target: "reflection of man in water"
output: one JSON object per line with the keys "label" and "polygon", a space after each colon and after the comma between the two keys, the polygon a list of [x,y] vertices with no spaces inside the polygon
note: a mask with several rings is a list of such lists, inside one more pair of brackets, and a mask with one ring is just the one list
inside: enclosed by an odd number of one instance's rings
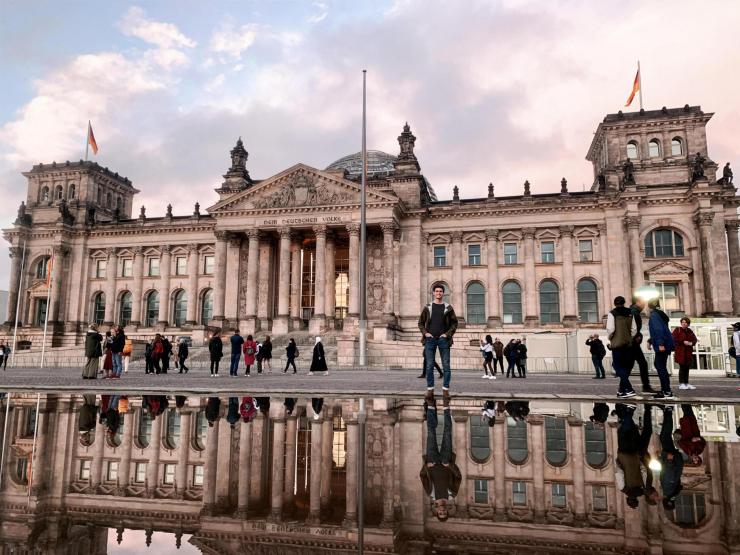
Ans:
{"label": "reflection of man in water", "polygon": [[626,496],[627,505],[635,510],[639,504],[639,497],[644,496],[647,502],[652,505],[656,504],[659,498],[656,489],[652,486],[653,478],[648,466],[650,458],[648,448],[652,432],[651,406],[646,405],[642,433],[635,423],[633,417],[637,405],[617,403],[614,411],[620,422],[618,430],[618,452],[616,464],[616,475],[618,487]]}
{"label": "reflection of man in water", "polygon": [[660,438],[662,452],[660,456],[661,464],[660,480],[663,497],[663,507],[669,512],[675,508],[675,501],[682,489],[681,479],[684,466],[683,456],[674,444],[673,433],[673,406],[666,407],[660,406],[663,410],[663,423],[661,427]]}
{"label": "reflection of man in water", "polygon": [[432,405],[426,410],[427,432],[427,450],[420,473],[420,478],[425,491],[430,497],[432,504],[432,511],[439,521],[444,522],[449,518],[448,504],[458,493],[461,481],[461,473],[455,462],[455,454],[452,450],[452,421],[449,407],[444,408],[444,424],[441,450],[437,441],[437,425],[438,421],[436,406]]}

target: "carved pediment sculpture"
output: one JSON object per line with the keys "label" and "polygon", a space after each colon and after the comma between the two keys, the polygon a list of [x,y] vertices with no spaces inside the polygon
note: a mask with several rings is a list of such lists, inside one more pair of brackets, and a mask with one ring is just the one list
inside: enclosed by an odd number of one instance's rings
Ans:
{"label": "carved pediment sculpture", "polygon": [[678,278],[687,276],[692,273],[692,269],[689,267],[674,261],[664,261],[646,270],[646,274],[652,279],[653,277],[662,278],[674,277]]}
{"label": "carved pediment sculpture", "polygon": [[327,205],[346,204],[355,200],[353,195],[348,191],[341,191],[304,173],[297,174],[278,191],[255,200],[254,208],[276,208]]}

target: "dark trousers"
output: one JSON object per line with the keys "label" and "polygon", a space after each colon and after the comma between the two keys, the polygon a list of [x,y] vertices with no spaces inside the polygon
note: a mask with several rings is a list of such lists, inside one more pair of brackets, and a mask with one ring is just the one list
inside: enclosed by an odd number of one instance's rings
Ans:
{"label": "dark trousers", "polygon": [[605,357],[600,356],[592,355],[592,360],[596,373],[596,377],[605,378],[605,372],[603,364],[603,358]]}
{"label": "dark trousers", "polygon": [[211,360],[210,369],[210,373],[213,374],[218,374],[220,359],[213,359]]}
{"label": "dark trousers", "polygon": [[613,348],[612,355],[613,364],[616,374],[620,381],[619,386],[619,393],[626,393],[634,391],[634,390],[629,380],[629,375],[634,362],[632,358],[632,351],[630,347]]}
{"label": "dark trousers", "polygon": [[452,423],[451,414],[449,408],[444,410],[444,423],[441,449],[438,445],[437,438],[437,429],[438,421],[436,408],[428,408],[427,413],[427,447],[426,454],[428,463],[449,464],[452,456]]}
{"label": "dark trousers", "polygon": [[234,376],[238,375],[238,369],[239,363],[241,356],[241,352],[232,352],[231,356],[230,369],[230,375]]}
{"label": "dark trousers", "polygon": [[178,356],[180,372],[182,373],[183,371],[187,372],[189,369],[185,364],[186,356]]}
{"label": "dark trousers", "polygon": [[247,364],[246,363],[246,368],[245,375],[250,375],[250,373],[251,365]]}
{"label": "dark trousers", "polygon": [[312,407],[315,414],[320,414],[322,410],[323,406],[324,400],[323,398],[312,398]]}
{"label": "dark trousers", "polygon": [[450,358],[450,351],[449,340],[442,336],[437,338],[433,337],[425,337],[425,355],[426,377],[427,385],[428,389],[434,389],[434,369],[433,367],[436,355],[436,351],[439,350],[443,369],[443,389],[449,389],[451,377]]}
{"label": "dark trousers", "polygon": [[507,366],[506,376],[507,378],[511,376],[515,376],[515,371],[514,373],[515,368],[516,360],[514,356],[507,356],[508,368]]}
{"label": "dark trousers", "polygon": [[154,372],[154,368],[152,360],[152,357],[146,355],[145,360],[145,374],[149,374]]}
{"label": "dark trousers", "polygon": [[673,436],[674,427],[673,416],[673,412],[672,408],[669,408],[664,411],[663,420],[659,437],[661,445],[661,449],[663,453],[672,453],[676,456],[681,456],[674,443]]}
{"label": "dark trousers", "polygon": [[643,388],[648,388],[650,387],[648,371],[648,364],[640,344],[632,343],[631,352],[633,362],[630,368],[630,374],[633,368],[635,362],[639,368],[640,377]]}
{"label": "dark trousers", "polygon": [[670,354],[668,351],[655,351],[654,363],[660,382],[662,392],[666,393],[671,391],[670,381],[667,368],[667,361]]}
{"label": "dark trousers", "polygon": [[503,356],[498,356],[498,354],[494,360],[493,366],[494,374],[496,373],[496,365],[500,366],[500,372],[503,376],[504,373]]}
{"label": "dark trousers", "polygon": [[519,377],[524,378],[526,378],[526,359],[520,359],[516,361],[516,365]]}
{"label": "dark trousers", "polygon": [[161,360],[161,373],[166,373],[168,372],[170,360],[169,355],[162,355]]}
{"label": "dark trousers", "polygon": [[287,372],[288,368],[292,365],[293,369],[293,373],[297,373],[297,369],[295,363],[295,359],[296,358],[292,357],[287,359],[286,365],[284,371],[285,372]]}
{"label": "dark trousers", "polygon": [[159,356],[153,356],[152,359],[152,365],[153,369],[156,374],[160,374],[163,373],[162,366],[161,366],[163,358],[160,354]]}
{"label": "dark trousers", "polygon": [[689,376],[690,364],[679,364],[679,383],[684,384],[689,384]]}

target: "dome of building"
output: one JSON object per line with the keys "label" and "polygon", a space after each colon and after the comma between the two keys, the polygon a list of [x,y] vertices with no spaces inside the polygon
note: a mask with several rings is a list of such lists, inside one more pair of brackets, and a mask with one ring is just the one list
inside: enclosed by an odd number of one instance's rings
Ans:
{"label": "dome of building", "polygon": [[[397,159],[396,156],[377,150],[367,150],[368,177],[383,177],[388,175],[394,171],[394,163]],[[360,151],[359,152],[342,157],[326,167],[326,171],[345,170],[349,173],[349,179],[360,178],[362,171],[362,155]]]}

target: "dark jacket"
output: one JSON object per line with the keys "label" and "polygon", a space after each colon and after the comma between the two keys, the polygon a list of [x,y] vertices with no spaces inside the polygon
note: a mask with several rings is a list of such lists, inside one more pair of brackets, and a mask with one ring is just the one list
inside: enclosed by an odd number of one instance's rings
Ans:
{"label": "dark jacket", "polygon": [[[662,465],[662,469],[660,475],[660,481],[662,490],[664,497],[671,499],[675,499],[682,489],[681,478],[683,472],[684,464],[683,458],[680,452],[676,451],[662,452],[660,457]],[[667,453],[672,453],[673,457],[668,461]]]}
{"label": "dark jacket", "polygon": [[261,354],[262,359],[266,359],[268,360],[272,358],[272,344],[270,340],[265,340],[262,344],[260,351],[260,356]]}
{"label": "dark jacket", "polygon": [[[450,461],[449,466],[445,467],[450,471],[450,478],[448,488],[453,497],[457,495],[462,479],[461,473],[455,462],[456,456],[453,451]],[[430,469],[427,465],[427,460],[425,454],[422,458],[423,462],[419,476],[426,494],[431,496],[432,490],[432,480],[430,474]],[[442,498],[447,499],[448,496],[441,497],[438,492],[435,492],[435,498]]]}
{"label": "dark jacket", "polygon": [[162,353],[164,357],[169,357],[172,353],[172,345],[170,341],[165,337],[163,337],[162,340],[163,353]]}
{"label": "dark jacket", "polygon": [[[448,339],[450,346],[453,342],[453,336],[457,329],[458,321],[453,308],[450,304],[444,302],[445,308],[443,318],[443,325],[445,330],[444,334]],[[422,335],[421,343],[424,343],[425,339],[425,334],[429,332],[428,328],[431,320],[431,303],[424,306],[420,315],[418,322],[418,327]]]}
{"label": "dark jacket", "polygon": [[586,340],[586,344],[590,349],[590,354],[595,357],[604,358],[606,354],[606,350],[602,341],[598,339],[590,339]]}
{"label": "dark jacket", "polygon": [[321,342],[319,342],[314,345],[313,354],[310,370],[312,372],[324,372],[328,370],[323,346]]}
{"label": "dark jacket", "polygon": [[205,412],[206,419],[211,423],[215,423],[219,419],[220,415],[220,398],[216,397],[209,397],[207,401]]}
{"label": "dark jacket", "polygon": [[522,343],[521,343],[516,346],[515,355],[517,360],[520,361],[526,361],[527,357],[527,349],[526,344]]}
{"label": "dark jacket", "polygon": [[112,353],[117,354],[121,354],[124,348],[126,338],[124,332],[119,332],[112,338],[111,345],[111,349]]}
{"label": "dark jacket", "polygon": [[638,344],[642,342],[643,335],[642,334],[642,314],[640,309],[637,305],[633,304],[629,308],[629,309],[633,316],[637,327],[637,333],[635,336],[634,341]]}
{"label": "dark jacket", "polygon": [[231,347],[231,351],[232,355],[235,354],[241,354],[242,350],[242,346],[244,342],[244,340],[242,336],[238,334],[233,334],[230,339]]}
{"label": "dark jacket", "polygon": [[516,346],[514,343],[510,342],[508,343],[507,343],[503,350],[503,354],[507,359],[516,356]]}
{"label": "dark jacket", "polygon": [[88,358],[93,358],[102,356],[102,348],[101,343],[103,339],[102,335],[96,331],[90,330],[86,333],[85,348],[85,356]]}
{"label": "dark jacket", "polygon": [[[694,346],[698,341],[693,331],[689,328],[684,329],[680,326],[674,329],[672,333],[675,346],[675,361],[681,365],[690,365],[693,360],[693,354]],[[684,341],[688,341],[693,344],[690,346],[684,345]]]}
{"label": "dark jacket", "polygon": [[223,344],[221,338],[218,336],[213,336],[209,341],[208,346],[211,360],[216,361],[221,359],[223,355]]}
{"label": "dark jacket", "polygon": [[[608,338],[612,349],[631,347],[635,336],[633,332],[633,324],[635,321],[632,312],[627,308],[623,306],[619,306],[611,310],[608,316],[607,323],[607,329],[609,333]],[[609,328],[613,325],[613,329]]]}
{"label": "dark jacket", "polygon": [[186,342],[183,341],[178,344],[178,357],[184,359],[188,357],[189,351],[188,347]]}
{"label": "dark jacket", "polygon": [[649,322],[649,328],[651,343],[654,350],[658,353],[660,345],[664,347],[666,352],[672,352],[675,347],[673,337],[668,326],[669,317],[661,310],[656,308],[651,311]]}
{"label": "dark jacket", "polygon": [[297,350],[298,352],[297,345],[293,342],[289,342],[288,346],[286,348],[286,355],[288,359],[292,359],[296,357]]}
{"label": "dark jacket", "polygon": [[504,344],[500,341],[495,341],[493,344],[493,349],[496,355],[496,358],[502,358],[503,356]]}
{"label": "dark jacket", "polygon": [[[680,438],[677,442],[679,448],[689,456],[697,456],[702,454],[706,446],[706,440],[701,435],[696,418],[693,414],[683,416],[679,420],[680,429],[678,430],[680,434]],[[694,438],[698,438],[698,441],[693,441]]]}

